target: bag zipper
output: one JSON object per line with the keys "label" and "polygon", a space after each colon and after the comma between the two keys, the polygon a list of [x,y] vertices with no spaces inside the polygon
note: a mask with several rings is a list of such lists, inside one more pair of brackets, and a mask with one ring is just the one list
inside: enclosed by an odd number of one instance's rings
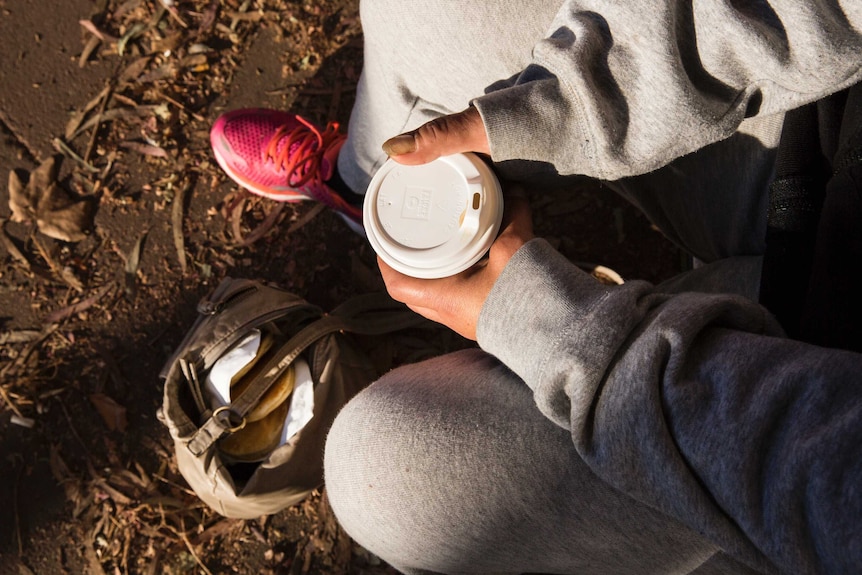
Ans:
{"label": "bag zipper", "polygon": [[207,315],[215,315],[221,312],[228,305],[236,303],[258,291],[257,285],[249,285],[235,292],[228,294],[224,297],[219,297],[219,299],[211,299],[216,295],[215,291],[208,299],[200,301],[197,307],[198,314]]}

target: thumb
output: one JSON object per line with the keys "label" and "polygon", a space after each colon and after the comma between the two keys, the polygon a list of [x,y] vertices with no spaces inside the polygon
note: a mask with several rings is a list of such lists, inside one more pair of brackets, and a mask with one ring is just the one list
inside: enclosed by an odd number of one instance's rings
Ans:
{"label": "thumb", "polygon": [[465,152],[490,153],[486,132],[481,117],[476,109],[471,107],[461,112],[436,118],[415,130],[389,139],[383,145],[383,150],[397,162],[409,165],[425,164],[441,156]]}

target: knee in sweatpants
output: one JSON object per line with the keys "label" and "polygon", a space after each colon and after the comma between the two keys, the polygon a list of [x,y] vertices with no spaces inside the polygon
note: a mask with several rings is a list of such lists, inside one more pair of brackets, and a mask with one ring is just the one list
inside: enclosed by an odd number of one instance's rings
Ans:
{"label": "knee in sweatpants", "polygon": [[375,475],[377,471],[384,471],[391,462],[385,438],[388,431],[382,421],[387,419],[384,408],[375,398],[375,392],[366,390],[350,401],[341,411],[332,426],[327,438],[324,459],[324,470],[327,496],[341,525],[354,540],[391,564],[399,565],[399,557],[385,546],[392,543],[394,534],[388,530],[397,528],[397,522],[388,517],[397,503],[397,494],[390,489],[382,486]]}
{"label": "knee in sweatpants", "polygon": [[479,364],[478,370],[489,358],[475,349],[434,359],[429,363],[402,367],[391,372],[352,399],[338,415],[329,432],[324,457],[324,468],[327,494],[336,516],[349,535],[361,545],[401,570],[426,569],[437,564],[446,540],[445,513],[429,513],[427,502],[433,498],[444,510],[449,504],[446,495],[455,485],[442,473],[441,450],[447,451],[452,439],[441,429],[447,427],[448,415],[459,411],[449,402],[454,394],[445,391],[456,383],[460,384],[466,366]]}
{"label": "knee in sweatpants", "polygon": [[405,3],[397,0],[361,0],[359,9],[363,32],[367,39],[371,39],[375,41],[385,41],[388,33],[400,34],[411,26],[416,26],[410,19],[411,11],[406,8]]}
{"label": "knee in sweatpants", "polygon": [[495,358],[479,350],[468,350],[396,369],[352,399],[335,420],[329,435],[324,459],[327,490],[333,511],[346,531],[357,542],[403,572],[579,572],[583,566],[627,566],[616,571],[670,573],[691,571],[716,551],[714,545],[686,527],[604,483],[581,461],[568,432],[541,415],[526,384]]}

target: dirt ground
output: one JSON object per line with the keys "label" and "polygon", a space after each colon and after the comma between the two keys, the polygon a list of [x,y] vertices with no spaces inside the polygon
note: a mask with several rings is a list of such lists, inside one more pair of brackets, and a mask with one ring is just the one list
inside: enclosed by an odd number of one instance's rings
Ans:
{"label": "dirt ground", "polygon": [[[154,416],[161,402],[160,367],[195,317],[195,303],[225,276],[260,278],[278,283],[327,309],[353,294],[378,290],[382,286],[370,248],[330,213],[313,204],[277,204],[248,195],[221,174],[209,152],[208,128],[223,110],[252,106],[287,108],[318,122],[337,120],[346,126],[362,61],[358,0],[70,0],[59,4],[30,0],[0,0],[0,37],[4,47],[0,68],[0,170],[9,180],[0,197],[0,574],[313,573],[390,573],[394,571],[354,543],[339,528],[321,493],[275,516],[246,521],[224,519],[200,504],[175,468],[167,433]],[[573,261],[603,263],[629,278],[660,280],[679,269],[679,255],[639,214],[599,185],[533,194],[535,228]],[[447,339],[440,348],[464,343]]]}

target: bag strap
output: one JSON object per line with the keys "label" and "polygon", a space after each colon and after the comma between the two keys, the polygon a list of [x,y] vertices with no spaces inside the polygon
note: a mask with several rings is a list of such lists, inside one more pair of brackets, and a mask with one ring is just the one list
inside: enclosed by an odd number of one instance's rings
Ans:
{"label": "bag strap", "polygon": [[379,335],[428,323],[426,319],[409,310],[402,304],[396,302],[384,294],[367,294],[353,298],[335,309],[332,313],[317,320],[302,329],[276,350],[242,394],[228,406],[217,409],[212,414],[191,438],[187,445],[190,451],[196,456],[200,456],[225,434],[237,431],[245,425],[246,417],[267,391],[301,353],[320,338],[335,332],[345,331],[365,335]]}

